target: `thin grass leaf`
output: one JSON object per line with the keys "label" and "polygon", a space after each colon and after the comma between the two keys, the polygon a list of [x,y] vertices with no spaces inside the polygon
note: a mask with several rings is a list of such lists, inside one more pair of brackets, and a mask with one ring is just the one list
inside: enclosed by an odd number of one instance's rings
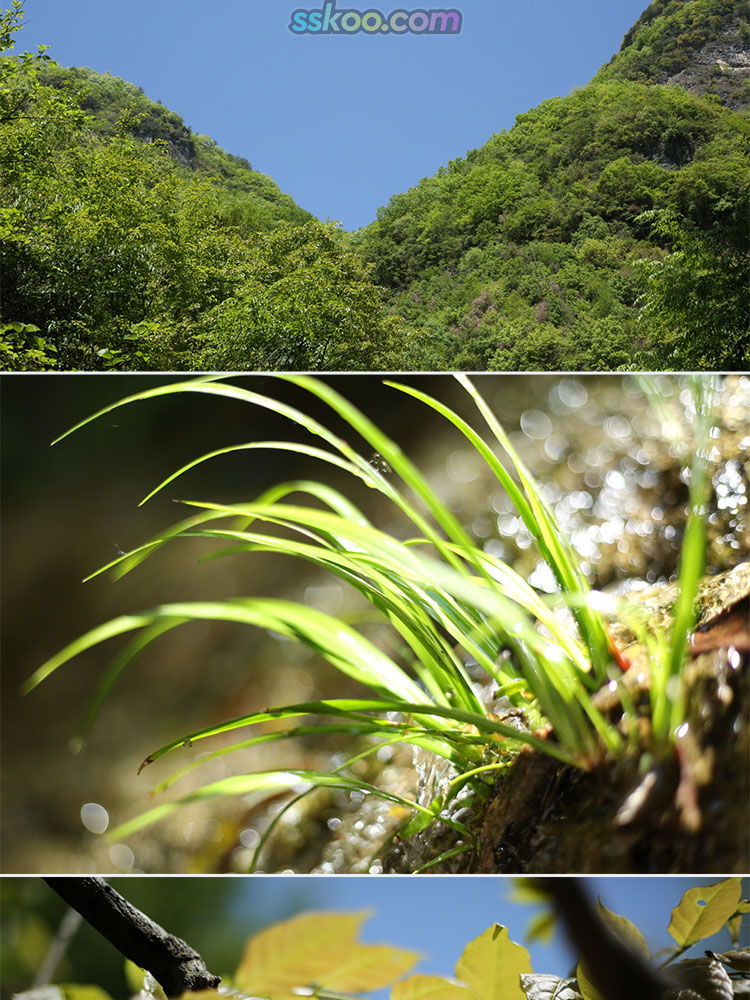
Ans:
{"label": "thin grass leaf", "polygon": [[[273,504],[292,493],[309,494],[322,502],[343,517],[356,523],[369,524],[367,518],[351,501],[338,491],[322,483],[308,480],[297,480],[274,485],[260,495],[256,502],[260,506]],[[88,576],[85,582],[117,566],[116,578],[120,579],[134,569],[144,560],[172,539],[206,523],[227,516],[224,511],[206,511],[181,521],[161,532],[144,545],[119,556]],[[254,518],[238,515],[237,530],[241,530],[252,523]]]}
{"label": "thin grass leaf", "polygon": [[[473,545],[459,522],[446,506],[439,501],[418,469],[404,454],[400,447],[383,433],[353,405],[328,385],[306,375],[275,373],[274,377],[291,382],[307,390],[325,402],[362,436],[375,451],[382,456],[391,468],[422,501],[445,534],[471,552]],[[381,476],[379,485],[384,493],[396,502],[424,535],[429,538],[450,565],[459,572],[465,572],[464,566],[443,544],[443,539],[418,512],[393,486],[391,481]]]}
{"label": "thin grass leaf", "polygon": [[[469,843],[447,850],[418,868],[414,869],[413,874],[420,874],[435,866],[462,854],[474,849],[474,845]],[[470,991],[463,990],[463,995],[471,996]]]}
{"label": "thin grass leaf", "polygon": [[304,454],[318,459],[348,472],[364,481],[369,486],[374,487],[372,477],[365,475],[362,469],[346,459],[323,449],[297,442],[273,441],[260,441],[228,446],[205,454],[181,467],[162,481],[139,502],[140,507],[181,476],[201,464],[219,456],[245,451],[267,450],[292,452],[296,454]]}
{"label": "thin grass leaf", "polygon": [[[695,600],[699,581],[705,567],[706,537],[705,508],[709,485],[707,462],[715,404],[715,390],[713,380],[704,376],[691,375],[687,381],[695,413],[695,426],[691,451],[687,443],[683,428],[678,428],[664,403],[661,391],[653,378],[644,376],[639,378],[639,385],[660,418],[663,434],[671,436],[682,455],[683,466],[690,465],[689,514],[681,549],[678,578],[679,594],[674,610],[673,626],[667,643],[661,646],[655,662],[656,689],[652,697],[655,730],[662,739],[673,739],[685,716],[685,694],[680,678],[688,647],[689,635],[695,625],[696,615]],[[688,462],[689,453],[693,458]]]}
{"label": "thin grass leaf", "polygon": [[385,384],[419,400],[440,414],[456,427],[470,442],[499,480],[512,502],[538,542],[543,544],[544,540],[537,528],[531,507],[528,501],[492,450],[475,430],[475,429],[449,407],[428,394],[408,385],[386,380]]}
{"label": "thin grass leaf", "polygon": [[93,630],[71,644],[41,667],[24,685],[24,690],[30,690],[65,662],[79,653],[111,637],[132,630],[149,626],[165,618],[181,618],[187,620],[219,620],[251,625],[300,641],[319,653],[344,673],[386,696],[396,696],[410,700],[424,699],[424,693],[392,660],[366,639],[330,615],[289,601],[266,599],[235,598],[221,602],[191,602],[163,605],[141,616],[124,616]]}
{"label": "thin grass leaf", "polygon": [[[439,739],[432,730],[409,723],[401,723],[368,717],[364,718],[354,715],[348,716],[341,714],[347,720],[339,723],[325,723],[317,722],[313,725],[295,727],[279,732],[265,733],[204,754],[171,774],[152,788],[152,795],[160,794],[177,781],[198,768],[228,754],[260,745],[305,736],[317,736],[321,734],[344,734],[357,737],[396,734],[378,743],[361,754],[349,759],[339,770],[343,769],[351,763],[392,743],[404,743],[420,747],[437,755],[464,769],[471,766],[473,745],[486,746],[487,738],[465,736],[457,731],[447,733],[445,739]],[[177,746],[189,746],[193,740],[187,736]],[[459,752],[461,747],[467,752]]]}
{"label": "thin grass leaf", "polygon": [[[254,851],[248,873],[253,873],[257,867],[261,853],[265,844],[284,813],[301,799],[317,790],[317,788],[311,788],[297,796],[288,803],[271,819],[258,844]],[[382,747],[389,746],[400,742],[400,737],[393,737],[369,748],[349,759],[331,772],[337,774],[349,768],[352,764],[378,750]]]}
{"label": "thin grass leaf", "polygon": [[[371,563],[378,561],[390,572],[394,586],[399,577],[414,582],[432,578],[439,572],[441,579],[462,580],[464,575],[445,574],[446,568],[435,562],[416,557],[410,547],[367,525],[353,523],[346,519],[338,519],[329,512],[286,505],[226,505],[189,501],[188,504],[253,520],[258,519],[291,527],[309,527],[321,532],[329,541]],[[414,587],[412,595],[474,655],[491,676],[498,676],[492,662],[501,644],[495,639],[493,653],[489,654],[474,642],[477,627],[483,627],[487,635],[486,623],[475,612],[468,612],[471,604],[459,606],[444,592],[438,595],[435,590]],[[452,672],[461,697],[468,700],[476,710],[483,711],[468,685],[468,679],[459,662],[452,657]],[[495,629],[500,631],[508,642],[516,641],[510,633],[506,634],[501,617],[496,616]],[[505,615],[516,624],[520,612],[514,608]],[[496,614],[499,603],[490,597],[488,603]],[[527,637],[532,634],[528,622],[524,630]],[[513,678],[500,675],[499,680],[507,682]],[[503,608],[511,609],[511,601],[506,601]]]}
{"label": "thin grass leaf", "polygon": [[145,614],[121,616],[91,630],[69,644],[54,656],[50,658],[27,679],[22,686],[22,693],[27,694],[48,677],[63,664],[86,650],[109,639],[133,630],[150,626],[155,619],[149,612]]}
{"label": "thin grass leaf", "polygon": [[[471,397],[498,441],[508,454],[523,485],[532,514],[531,521],[527,526],[535,537],[541,535],[543,553],[564,592],[568,594],[587,596],[588,586],[578,566],[578,560],[567,542],[552,512],[547,506],[535,481],[516,452],[508,436],[482,397],[467,377],[461,374],[454,376]],[[600,617],[585,603],[576,607],[574,613],[584,641],[589,650],[595,676],[600,683],[605,678],[610,659],[607,639]]]}
{"label": "thin grass leaf", "polygon": [[[704,380],[694,376],[690,382],[696,413],[695,447],[691,470],[689,497],[689,514],[680,556],[679,581],[680,592],[674,614],[674,623],[670,640],[671,647],[670,676],[677,677],[681,672],[688,646],[689,634],[694,627],[696,619],[695,598],[699,581],[704,569],[706,546],[706,525],[704,513],[708,490],[707,461],[713,410],[712,386]],[[681,684],[673,701],[670,721],[672,731],[676,730],[685,718],[685,694]]]}
{"label": "thin grass leaf", "polygon": [[185,533],[182,537],[207,537],[245,542],[229,551],[234,553],[263,551],[289,555],[309,561],[319,569],[326,569],[356,589],[381,612],[409,646],[415,658],[412,664],[426,689],[437,702],[449,704],[445,691],[454,693],[464,707],[484,713],[483,706],[471,688],[463,667],[454,650],[436,628],[423,606],[428,600],[423,592],[417,593],[414,588],[404,585],[404,579],[377,570],[379,563],[366,553],[344,553],[293,540],[245,532],[215,530]]}
{"label": "thin grass leaf", "polygon": [[[181,805],[210,798],[235,795],[247,795],[255,792],[297,788],[306,785],[313,787],[328,787],[371,794],[405,808],[427,812],[427,808],[418,803],[350,776],[335,774],[313,770],[293,769],[259,772],[246,775],[236,775],[208,784],[172,802],[163,804],[111,830],[110,837],[115,840],[125,839],[137,831],[167,816]],[[441,821],[464,836],[471,836],[464,825],[448,817],[441,817]]]}
{"label": "thin grass leaf", "polygon": [[493,735],[501,736],[515,744],[527,744],[566,763],[581,764],[566,747],[551,740],[545,740],[501,722],[461,710],[428,704],[375,699],[332,699],[323,701],[284,706],[235,718],[190,733],[166,744],[149,754],[141,765],[140,770],[181,746],[191,745],[201,740],[259,723],[309,714],[324,716],[367,719],[359,713],[402,713],[428,728],[426,720],[446,719],[445,728],[436,735],[439,740],[455,739],[454,731],[457,727],[447,725],[450,721],[474,727],[491,744]]}
{"label": "thin grass leaf", "polygon": [[590,663],[580,642],[569,631],[548,605],[518,573],[495,557],[483,551],[477,551],[478,559],[484,563],[490,576],[500,587],[500,593],[521,606],[544,625],[577,669],[577,674],[581,677],[590,671]]}

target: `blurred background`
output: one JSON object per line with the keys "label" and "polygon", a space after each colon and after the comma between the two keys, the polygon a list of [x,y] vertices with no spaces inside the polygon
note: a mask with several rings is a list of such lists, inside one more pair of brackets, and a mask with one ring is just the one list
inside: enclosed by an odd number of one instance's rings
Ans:
{"label": "blurred background", "polygon": [[[77,658],[24,698],[18,687],[44,660],[85,631],[113,617],[164,602],[241,596],[285,596],[336,614],[354,614],[358,606],[341,585],[288,558],[255,554],[200,561],[213,548],[207,539],[167,546],[118,583],[105,575],[83,585],[84,576],[184,516],[176,500],[251,501],[263,488],[288,479],[319,478],[345,491],[380,528],[402,534],[405,526],[373,491],[328,466],[296,453],[242,452],[202,464],[139,509],[138,503],[158,482],[186,462],[223,445],[273,438],[311,442],[308,434],[270,411],[231,400],[192,395],[161,397],[113,411],[50,449],[51,440],[99,408],[175,377],[128,375],[23,375],[2,377],[2,711],[2,872],[245,872],[268,817],[240,801],[214,800],[190,806],[171,819],[115,845],[100,836],[103,829],[146,810],[151,785],[189,759],[190,750],[159,771],[160,762],[138,777],[136,768],[150,751],[185,732],[272,705],[360,693],[355,686],[295,645],[240,626],[191,623],[155,643],[126,671],[97,719],[82,753],[69,752],[69,743],[98,679],[119,647],[115,641]],[[671,438],[631,376],[485,375],[474,379],[537,477],[597,587],[670,578],[677,563],[688,494],[677,453],[689,436],[685,382],[661,375],[655,384],[677,421]],[[549,588],[549,578],[506,497],[457,432],[417,401],[387,386],[379,376],[352,375],[326,379],[396,439],[481,544],[519,569],[540,591]],[[721,382],[720,424],[710,457],[713,488],[709,573],[746,559],[750,378],[731,375]],[[305,830],[298,817],[276,838],[279,848],[264,864],[267,871],[348,871],[353,861],[323,863],[313,839],[330,837],[342,809],[359,806],[333,797],[322,825]],[[222,758],[221,768],[330,767],[341,743],[317,740],[255,748],[252,757]],[[327,424],[375,461],[368,446],[310,394],[271,376],[256,375],[233,381],[299,406]],[[398,377],[440,398],[482,427],[463,389],[448,375]],[[367,633],[393,654],[393,639],[381,628]],[[232,772],[205,770],[204,780]],[[371,854],[378,845],[365,843],[359,854]]]}
{"label": "blurred background", "polygon": [[[423,957],[415,971],[450,977],[465,945],[496,922],[508,927],[511,940],[523,944],[532,918],[541,911],[538,905],[518,902],[515,880],[501,877],[360,877],[325,878],[303,877],[193,878],[122,877],[110,880],[115,888],[148,915],[198,950],[212,973],[230,975],[239,962],[247,938],[269,924],[308,910],[371,910],[372,915],[363,928],[362,941],[373,944],[384,943],[419,952]],[[2,998],[29,987],[67,911],[65,903],[38,878],[3,878],[0,882],[2,909]],[[717,882],[716,878],[598,877],[584,879],[589,894],[640,927],[653,954],[675,944],[667,932],[670,914],[688,889]],[[117,1000],[128,997],[122,956],[83,921],[51,981],[97,984]],[[568,976],[576,958],[559,926],[550,942],[527,943],[534,972]],[[685,957],[702,957],[706,947],[721,953],[732,947],[727,931],[692,947]]]}

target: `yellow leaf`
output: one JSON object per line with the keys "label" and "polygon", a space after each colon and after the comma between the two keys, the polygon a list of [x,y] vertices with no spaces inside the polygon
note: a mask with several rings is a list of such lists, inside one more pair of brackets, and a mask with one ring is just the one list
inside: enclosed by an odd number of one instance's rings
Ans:
{"label": "yellow leaf", "polygon": [[495,923],[478,938],[468,944],[456,966],[456,976],[467,985],[478,1000],[525,1000],[525,994],[520,985],[520,975],[532,973],[529,955],[526,949],[510,941],[507,928]]}
{"label": "yellow leaf", "polygon": [[464,987],[437,976],[419,975],[414,975],[395,984],[392,989],[390,1000],[474,1000],[471,991]]}
{"label": "yellow leaf", "polygon": [[736,911],[741,898],[741,880],[737,877],[728,879],[710,886],[691,889],[685,893],[679,905],[673,910],[668,930],[670,934],[681,948],[689,946],[719,931]]}
{"label": "yellow leaf", "polygon": [[606,1000],[606,998],[594,985],[590,978],[586,967],[583,961],[579,961],[576,970],[576,977],[579,989],[584,1000]]}
{"label": "yellow leaf", "polygon": [[322,988],[335,992],[368,992],[386,987],[412,969],[420,957],[417,953],[405,951],[386,945],[369,945],[361,943],[353,947],[348,947],[342,957],[341,964],[326,975],[321,975],[313,981]]}
{"label": "yellow leaf", "polygon": [[306,913],[268,927],[249,940],[235,976],[235,984],[242,991],[266,997],[275,992],[284,992],[316,982],[321,973],[336,967],[354,944],[361,925],[370,913],[366,911],[351,914],[324,912]]}
{"label": "yellow leaf", "polygon": [[604,922],[616,936],[633,950],[647,960],[651,957],[646,940],[640,930],[628,919],[613,912],[606,907],[598,899],[598,912]]}
{"label": "yellow leaf", "polygon": [[369,913],[307,913],[267,928],[249,941],[235,977],[235,985],[246,993],[282,1000],[298,989],[314,986],[334,992],[365,992],[383,988],[410,970],[420,958],[418,954],[382,945],[368,945],[357,942],[358,931]]}

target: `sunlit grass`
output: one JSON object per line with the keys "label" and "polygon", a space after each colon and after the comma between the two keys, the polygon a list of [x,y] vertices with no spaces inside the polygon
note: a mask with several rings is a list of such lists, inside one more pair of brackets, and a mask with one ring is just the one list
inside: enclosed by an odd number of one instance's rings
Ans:
{"label": "sunlit grass", "polygon": [[[466,376],[456,376],[474,407],[482,432],[440,401],[408,385],[387,382],[393,390],[409,394],[462,434],[504,489],[555,577],[558,594],[542,597],[512,568],[479,547],[399,446],[330,385],[305,375],[276,375],[315,396],[346,421],[384,461],[373,463],[323,424],[296,407],[215,378],[201,378],[153,388],[114,403],[76,426],[68,434],[118,407],[162,395],[192,393],[227,397],[270,410],[304,428],[326,447],[259,440],[213,451],[176,471],[149,493],[145,502],[195,466],[216,456],[243,450],[292,450],[344,471],[385,497],[410,523],[412,535],[403,541],[379,529],[345,494],[320,480],[290,481],[273,486],[249,503],[183,502],[192,514],[145,544],[101,567],[123,577],[167,543],[205,537],[224,544],[216,554],[270,552],[304,560],[356,589],[397,634],[409,655],[401,663],[386,654],[349,621],[289,600],[239,597],[231,600],[165,604],[139,614],[121,616],[79,637],[39,668],[24,686],[29,691],[72,657],[113,637],[135,633],[104,675],[83,717],[81,739],[122,672],[143,649],[167,631],[196,619],[242,623],[300,642],[371,692],[370,698],[326,700],[269,709],[179,736],[150,754],[142,767],[187,745],[278,719],[291,721],[286,731],[255,734],[202,756],[160,783],[158,792],[213,758],[247,747],[301,735],[340,733],[371,740],[358,757],[374,752],[383,744],[400,742],[430,751],[450,762],[458,776],[426,807],[361,782],[346,765],[329,774],[295,768],[228,777],[152,809],[114,831],[118,838],[169,814],[180,803],[214,796],[264,794],[274,789],[297,790],[325,786],[376,794],[418,813],[406,832],[412,833],[438,816],[465,838],[470,833],[446,813],[445,806],[463,785],[481,792],[524,744],[567,764],[587,770],[606,757],[637,751],[636,712],[613,661],[601,601],[593,599],[578,559],[536,483],[485,400]],[[653,637],[635,621],[633,627],[648,645],[651,669],[652,750],[667,752],[684,719],[685,703],[680,674],[694,612],[695,589],[703,566],[706,451],[710,426],[710,380],[694,377],[691,386],[696,416],[696,439],[690,476],[690,512],[680,564],[680,594],[671,635]],[[492,714],[465,665],[471,657],[482,671],[493,693],[524,713],[524,727]],[[606,682],[620,687],[623,714],[620,726],[611,725],[591,697]],[[575,626],[557,613],[561,605],[569,611]],[[291,723],[313,715],[315,723]]]}

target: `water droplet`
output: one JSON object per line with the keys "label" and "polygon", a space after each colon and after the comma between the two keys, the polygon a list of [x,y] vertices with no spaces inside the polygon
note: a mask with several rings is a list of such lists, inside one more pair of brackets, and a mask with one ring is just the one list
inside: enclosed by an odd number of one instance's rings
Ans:
{"label": "water droplet", "polygon": [[110,859],[115,866],[123,870],[128,870],[133,868],[135,861],[135,856],[133,851],[125,844],[115,844],[110,849],[109,853]]}
{"label": "water droplet", "polygon": [[552,424],[550,418],[543,412],[539,410],[527,410],[522,414],[520,422],[523,433],[528,437],[535,440],[541,440],[547,437],[552,431]]}
{"label": "water droplet", "polygon": [[260,836],[257,830],[250,828],[245,828],[240,832],[239,839],[243,846],[247,848],[253,848],[257,846],[260,841]]}
{"label": "water droplet", "polygon": [[107,830],[109,823],[109,816],[107,811],[103,806],[98,803],[86,803],[81,808],[80,814],[82,823],[86,829],[95,834],[102,834]]}

